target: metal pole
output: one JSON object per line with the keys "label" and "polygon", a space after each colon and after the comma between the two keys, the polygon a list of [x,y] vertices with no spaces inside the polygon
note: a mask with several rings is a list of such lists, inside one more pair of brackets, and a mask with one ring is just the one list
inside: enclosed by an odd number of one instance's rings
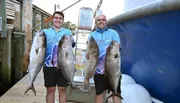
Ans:
{"label": "metal pole", "polygon": [[0,38],[6,38],[7,36],[6,30],[7,30],[6,26],[7,22],[6,15],[6,0],[0,0],[0,9],[1,7],[0,12],[0,17],[2,17],[2,23],[1,27],[2,27],[0,34]]}
{"label": "metal pole", "polygon": [[94,13],[94,19],[96,15],[96,13],[99,9],[101,6],[103,2],[103,0],[99,0],[101,1],[99,2],[96,9]]}
{"label": "metal pole", "polygon": [[57,7],[58,11],[60,11],[60,4],[58,4]]}
{"label": "metal pole", "polygon": [[77,3],[81,1],[82,0],[80,0],[76,2],[66,8],[65,9],[60,12],[62,12],[69,8]]}
{"label": "metal pole", "polygon": [[78,43],[78,37],[79,29],[77,27],[77,31],[76,40],[75,53],[75,60],[76,62],[76,58],[77,48],[77,43],[78,45],[77,41]]}
{"label": "metal pole", "polygon": [[94,18],[96,17],[97,10],[98,11],[101,6],[103,2],[103,0],[100,0],[94,13],[93,21],[93,25],[92,26],[94,26],[94,27],[90,28],[93,30],[91,30],[92,32],[95,28],[96,27],[94,25],[95,25],[94,20],[95,22]]}
{"label": "metal pole", "polygon": [[54,6],[54,12],[56,12],[56,3]]}

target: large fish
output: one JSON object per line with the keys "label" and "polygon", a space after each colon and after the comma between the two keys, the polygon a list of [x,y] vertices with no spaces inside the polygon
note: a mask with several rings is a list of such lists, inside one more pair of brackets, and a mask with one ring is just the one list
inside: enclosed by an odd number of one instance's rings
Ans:
{"label": "large fish", "polygon": [[34,39],[31,47],[30,56],[30,62],[28,66],[29,77],[30,79],[30,83],[28,87],[25,92],[25,94],[30,90],[32,90],[36,96],[36,91],[34,87],[33,83],[35,80],[43,65],[45,56],[46,48],[46,37],[44,33],[45,32],[39,32],[39,31],[35,34]]}
{"label": "large fish", "polygon": [[71,86],[75,89],[75,88],[78,89],[74,86],[73,81],[73,80],[76,70],[75,65],[75,61],[73,53],[72,44],[72,36],[66,36],[64,35],[61,39],[58,45],[58,60],[57,69],[61,69],[61,70],[63,74],[67,80],[68,81],[69,81]]}
{"label": "large fish", "polygon": [[[108,99],[113,96],[117,96],[121,98],[123,98],[120,96],[122,95],[117,92],[117,88],[120,88],[121,82],[121,74],[122,76],[120,68],[121,66],[121,61],[120,50],[118,42],[114,41],[113,40],[107,49],[105,61],[105,74],[106,74],[111,86],[113,87],[111,88],[115,91],[106,99]],[[119,83],[120,80],[120,85]],[[121,90],[120,91],[121,93]]]}
{"label": "large fish", "polygon": [[96,69],[96,68],[98,61],[99,53],[99,49],[97,44],[94,38],[92,36],[88,42],[86,52],[86,61],[84,63],[84,90],[88,90],[89,88],[89,79],[90,79],[94,76]]}

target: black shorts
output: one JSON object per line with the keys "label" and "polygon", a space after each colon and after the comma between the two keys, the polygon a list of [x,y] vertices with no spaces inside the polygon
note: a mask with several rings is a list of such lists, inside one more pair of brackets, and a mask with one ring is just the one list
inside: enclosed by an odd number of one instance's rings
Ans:
{"label": "black shorts", "polygon": [[69,85],[69,83],[62,73],[60,69],[58,70],[57,71],[56,67],[45,67],[43,68],[44,78],[44,83],[45,87],[52,87],[57,85],[58,86],[63,86],[64,87]]}
{"label": "black shorts", "polygon": [[[95,82],[96,95],[98,95],[102,94],[105,90],[109,90],[113,92],[115,91],[112,89],[112,87],[109,82],[108,78],[104,76],[106,75],[102,74],[97,74],[95,75],[94,76],[94,84]],[[118,86],[119,88],[117,88],[117,92],[120,93],[121,93],[120,89],[120,80]]]}

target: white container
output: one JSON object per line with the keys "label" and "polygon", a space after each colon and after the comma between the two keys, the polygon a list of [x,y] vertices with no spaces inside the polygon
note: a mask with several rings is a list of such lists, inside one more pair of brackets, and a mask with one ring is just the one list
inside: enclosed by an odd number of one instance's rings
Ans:
{"label": "white container", "polygon": [[[82,92],[75,90],[69,91],[72,89],[70,88],[72,87],[68,86],[67,91],[67,101],[71,102],[86,103],[94,103],[95,101],[95,95],[96,95],[94,82],[93,78],[91,79],[90,80],[90,87],[89,92]],[[73,82],[74,80],[74,84],[79,87],[83,89],[83,85],[84,77],[82,76],[75,76]],[[106,96],[105,98],[104,96],[104,102],[105,100]]]}

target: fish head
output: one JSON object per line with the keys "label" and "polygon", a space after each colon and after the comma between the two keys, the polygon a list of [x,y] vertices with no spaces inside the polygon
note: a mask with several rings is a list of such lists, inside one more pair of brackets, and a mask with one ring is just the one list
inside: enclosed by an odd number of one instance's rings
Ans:
{"label": "fish head", "polygon": [[95,40],[92,36],[89,41],[89,42],[93,42],[91,43],[95,42]]}
{"label": "fish head", "polygon": [[92,36],[89,41],[89,48],[91,52],[96,53],[97,52],[97,48],[98,46],[94,38]]}
{"label": "fish head", "polygon": [[118,42],[113,40],[110,44],[108,48],[107,49],[107,54],[112,55],[118,54],[119,50],[119,43]]}
{"label": "fish head", "polygon": [[40,47],[46,47],[46,36],[44,32],[40,32],[38,31],[35,35],[35,40],[37,41],[38,45],[38,47],[42,48]]}
{"label": "fish head", "polygon": [[119,43],[117,41],[113,40],[110,45],[110,48],[113,49],[119,49]]}
{"label": "fish head", "polygon": [[71,45],[71,35],[68,36],[64,35],[63,36],[60,41],[59,44],[59,46],[57,47],[61,48],[65,48],[69,46],[70,43]]}
{"label": "fish head", "polygon": [[69,36],[64,36],[66,37],[67,43],[71,43],[72,41],[72,35],[67,35]]}

